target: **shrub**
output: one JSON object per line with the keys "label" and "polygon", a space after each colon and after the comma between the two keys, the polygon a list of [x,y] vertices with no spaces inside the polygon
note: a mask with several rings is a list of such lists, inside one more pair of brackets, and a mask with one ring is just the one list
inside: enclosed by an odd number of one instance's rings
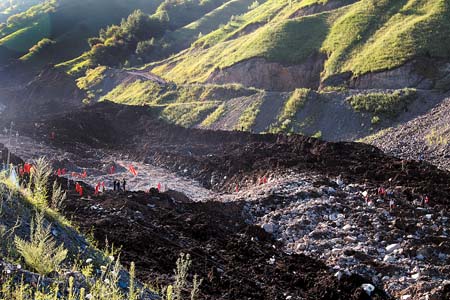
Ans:
{"label": "shrub", "polygon": [[67,255],[67,250],[64,249],[63,245],[56,246],[56,242],[51,235],[51,224],[45,227],[44,224],[44,212],[37,212],[35,223],[31,219],[30,232],[30,241],[26,241],[17,236],[15,238],[15,243],[18,251],[24,259],[27,265],[42,275],[46,275],[57,270],[62,262],[64,261]]}
{"label": "shrub", "polygon": [[51,203],[50,207],[56,211],[59,211],[63,206],[65,199],[66,201],[67,196],[67,192],[63,192],[63,191],[60,184],[59,186],[56,180],[55,181],[53,184],[52,193]]}
{"label": "shrub", "polygon": [[379,123],[380,122],[380,118],[377,116],[373,116],[371,120],[371,124],[375,125]]}

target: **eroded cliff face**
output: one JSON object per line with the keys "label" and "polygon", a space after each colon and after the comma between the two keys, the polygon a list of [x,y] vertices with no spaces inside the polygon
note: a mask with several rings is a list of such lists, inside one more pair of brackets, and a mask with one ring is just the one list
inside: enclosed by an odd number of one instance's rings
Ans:
{"label": "eroded cliff face", "polygon": [[424,89],[431,89],[434,85],[432,78],[428,77],[416,62],[411,62],[395,69],[379,72],[375,72],[366,74],[350,79],[349,84],[349,88],[362,89],[396,89],[408,87]]}
{"label": "eroded cliff face", "polygon": [[271,91],[291,91],[297,88],[305,88],[318,89],[320,84],[320,75],[323,69],[326,56],[320,53],[313,53],[306,61],[301,64],[289,66],[285,66],[279,63],[273,62],[269,62],[263,58],[253,58],[236,64],[230,67],[215,70],[208,78],[207,83],[223,84],[230,83],[239,83],[245,86],[259,88]]}
{"label": "eroded cliff face", "polygon": [[450,90],[450,62],[442,60],[427,58],[418,58],[399,67],[389,70],[374,72],[356,76],[350,72],[346,72],[328,77],[322,80],[321,87],[330,86],[345,86],[352,89],[390,89],[413,88],[429,90],[436,89],[445,91]]}

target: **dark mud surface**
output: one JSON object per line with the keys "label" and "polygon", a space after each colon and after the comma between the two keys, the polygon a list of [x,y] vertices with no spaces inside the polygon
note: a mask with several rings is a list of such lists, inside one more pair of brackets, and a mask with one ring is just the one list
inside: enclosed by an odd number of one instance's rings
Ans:
{"label": "dark mud surface", "polygon": [[65,213],[71,215],[82,230],[87,232],[93,228],[95,238],[99,241],[106,241],[122,247],[121,258],[124,263],[137,262],[138,278],[162,285],[169,283],[177,259],[180,253],[187,253],[191,255],[193,263],[193,270],[204,279],[201,290],[201,299],[390,299],[379,289],[370,297],[361,289],[361,285],[369,282],[355,274],[338,280],[323,263],[302,255],[287,255],[281,250],[282,246],[277,244],[262,228],[245,224],[241,216],[242,204],[209,202],[203,203],[174,202],[167,194],[135,192],[115,194],[110,192],[92,201],[82,200],[71,194]]}
{"label": "dark mud surface", "polygon": [[[253,183],[260,175],[272,173],[281,173],[287,170],[318,173],[329,176],[342,175],[347,181],[388,186],[405,186],[405,194],[412,195],[427,194],[437,203],[448,204],[450,200],[450,173],[443,171],[428,163],[399,159],[385,155],[380,149],[365,144],[344,142],[332,143],[297,135],[292,136],[272,135],[257,135],[241,132],[208,131],[183,128],[168,124],[156,118],[152,111],[143,107],[123,106],[106,102],[36,123],[32,126],[28,123],[19,123],[18,128],[27,135],[44,139],[55,146],[82,155],[93,148],[115,150],[137,159],[158,165],[198,180],[206,187],[224,191],[232,191],[237,184],[244,185],[248,182]],[[51,140],[50,135],[55,132],[55,139]],[[212,176],[214,183],[211,187]]]}

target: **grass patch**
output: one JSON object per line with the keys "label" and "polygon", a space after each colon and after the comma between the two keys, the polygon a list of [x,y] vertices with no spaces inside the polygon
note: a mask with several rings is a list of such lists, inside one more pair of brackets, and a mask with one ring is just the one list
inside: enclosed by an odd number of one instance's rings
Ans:
{"label": "grass patch", "polygon": [[202,50],[198,49],[194,49],[180,57],[177,57],[173,60],[168,60],[168,63],[154,68],[153,72],[171,80],[178,82],[204,82],[214,70],[228,67],[245,60],[256,57],[262,57],[271,62],[277,62],[285,64],[299,64],[306,60],[309,56],[317,51],[326,37],[328,30],[328,22],[329,14],[321,14],[319,15],[292,20],[286,20],[274,23],[269,26],[265,26],[251,33],[229,41],[222,42],[208,49]]}
{"label": "grass patch", "polygon": [[252,128],[260,111],[260,107],[262,103],[263,99],[259,97],[259,99],[255,101],[246,109],[244,111],[240,117],[237,124],[236,124],[234,129],[237,130],[248,131],[252,131]]}
{"label": "grass patch", "polygon": [[85,76],[77,79],[77,86],[81,89],[88,90],[93,88],[100,84],[105,77],[105,73],[108,68],[104,66],[100,66],[94,69],[88,69],[86,72]]}
{"label": "grass patch", "polygon": [[216,110],[212,113],[205,119],[203,121],[201,124],[201,127],[208,127],[210,126],[219,120],[226,112],[225,104],[222,104],[218,106]]}
{"label": "grass patch", "polygon": [[253,0],[233,0],[227,2],[193,22],[175,31],[166,33],[163,39],[159,43],[167,48],[165,51],[174,53],[188,47],[201,36],[206,35],[220,27],[221,24],[225,24],[229,22],[231,18],[233,18],[246,12]]}
{"label": "grass patch", "polygon": [[450,56],[450,42],[447,38],[450,33],[450,5],[447,1],[433,0],[401,0],[397,1],[383,0],[363,0],[351,6],[348,12],[336,21],[323,46],[323,50],[328,53],[329,59],[326,64],[326,76],[348,71],[352,71],[355,75],[398,67],[414,57],[421,56],[446,57]]}
{"label": "grass patch", "polygon": [[346,99],[354,109],[359,112],[366,112],[378,115],[382,115],[391,118],[395,118],[401,113],[407,110],[409,104],[417,98],[416,90],[412,89],[403,89],[401,90],[397,90],[389,93],[377,93],[361,94],[352,96]]}
{"label": "grass patch", "polygon": [[431,146],[441,146],[445,147],[445,146],[449,145],[450,141],[449,135],[450,131],[450,126],[447,126],[443,128],[434,128],[426,135],[425,139],[428,145]]}
{"label": "grass patch", "polygon": [[290,132],[294,130],[295,121],[294,120],[297,113],[304,105],[311,91],[308,89],[296,89],[291,95],[285,104],[281,112],[278,117],[277,123],[270,125],[269,132],[273,133],[286,132],[284,133]]}
{"label": "grass patch", "polygon": [[202,119],[204,118],[218,107],[218,102],[200,102],[198,103],[183,103],[169,104],[162,110],[161,117],[167,121],[181,126],[187,127],[191,127],[200,123],[201,123]]}
{"label": "grass patch", "polygon": [[250,96],[258,91],[251,88],[246,88],[241,85],[236,84],[218,85],[211,84],[203,85],[170,85],[162,86],[152,81],[137,80],[131,83],[119,85],[101,99],[107,99],[116,103],[132,105],[164,105],[178,103],[208,102],[225,101],[234,98],[245,96]]}

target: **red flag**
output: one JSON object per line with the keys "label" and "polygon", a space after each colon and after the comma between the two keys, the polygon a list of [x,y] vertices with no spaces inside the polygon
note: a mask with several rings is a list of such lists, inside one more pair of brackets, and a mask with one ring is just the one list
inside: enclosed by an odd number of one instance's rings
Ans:
{"label": "red flag", "polygon": [[98,196],[99,193],[100,183],[97,183],[96,188],[95,186],[95,191],[94,195],[97,196]]}
{"label": "red flag", "polygon": [[58,176],[61,176],[62,172],[61,174],[61,170],[62,169],[58,168],[57,173]]}
{"label": "red flag", "polygon": [[67,172],[65,168],[64,167],[61,171],[61,174],[64,176],[66,173]]}
{"label": "red flag", "polygon": [[239,184],[236,184],[235,191],[238,192],[239,192]]}
{"label": "red flag", "polygon": [[31,164],[25,163],[24,166],[24,173],[29,174],[31,171]]}
{"label": "red flag", "polygon": [[131,165],[129,167],[129,171],[135,176],[137,176],[137,172],[135,168]]}
{"label": "red flag", "polygon": [[162,187],[161,183],[158,183],[157,188],[160,193],[162,188]]}

